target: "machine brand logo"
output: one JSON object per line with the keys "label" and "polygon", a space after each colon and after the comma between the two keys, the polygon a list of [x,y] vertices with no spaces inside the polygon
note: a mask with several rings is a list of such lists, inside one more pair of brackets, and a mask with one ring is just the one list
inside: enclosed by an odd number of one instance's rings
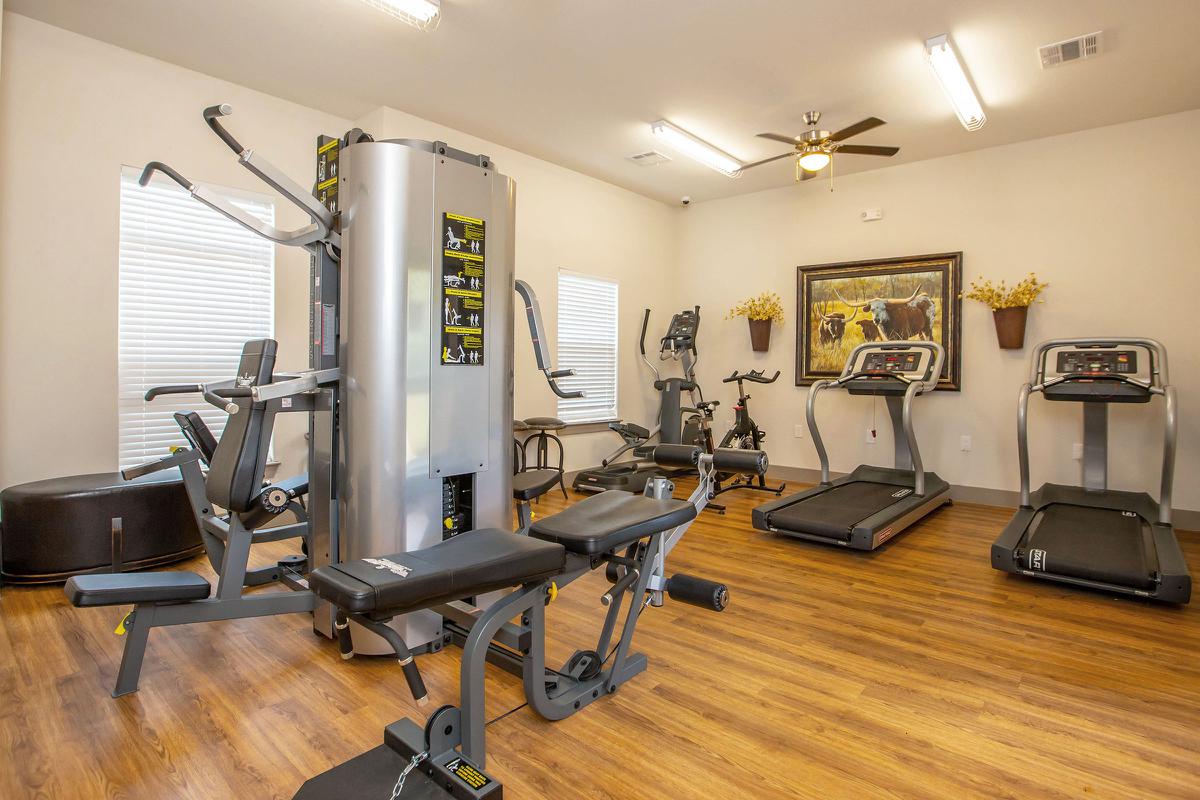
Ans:
{"label": "machine brand logo", "polygon": [[1028,561],[1030,569],[1041,571],[1045,571],[1045,563],[1046,551],[1042,549],[1031,549],[1029,552]]}
{"label": "machine brand logo", "polygon": [[883,530],[876,535],[874,542],[874,546],[877,547],[884,542],[891,538],[896,532],[893,528],[890,527]]}
{"label": "machine brand logo", "polygon": [[384,558],[368,558],[363,561],[372,565],[379,570],[386,570],[401,578],[405,578],[409,576],[412,570],[410,568]]}
{"label": "machine brand logo", "polygon": [[898,499],[905,497],[912,493],[914,491],[911,489],[905,488],[897,491],[891,494],[891,497]]}

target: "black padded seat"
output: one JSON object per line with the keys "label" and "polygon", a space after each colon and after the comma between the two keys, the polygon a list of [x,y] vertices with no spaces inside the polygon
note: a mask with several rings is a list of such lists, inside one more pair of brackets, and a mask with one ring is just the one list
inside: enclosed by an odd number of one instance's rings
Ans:
{"label": "black padded seat", "polygon": [[314,592],[345,611],[384,618],[475,595],[541,580],[561,573],[565,565],[565,551],[561,546],[496,529],[479,529],[462,533],[425,549],[377,558],[361,559],[318,568],[309,575],[309,583]]}
{"label": "black padded seat", "polygon": [[65,584],[64,591],[69,601],[76,607],[89,607],[151,603],[174,603],[205,599],[209,596],[210,585],[206,579],[196,573],[184,571],[163,571],[161,572],[102,574],[83,575],[71,577]]}
{"label": "black padded seat", "polygon": [[696,515],[696,508],[686,500],[670,499],[661,500],[618,490],[610,490],[586,498],[558,513],[534,522],[530,531],[531,536],[563,545],[568,551],[589,555],[597,555],[632,543],[646,536],[670,529],[693,520]]}
{"label": "black padded seat", "polygon": [[515,500],[528,501],[541,496],[559,483],[561,474],[558,470],[550,469],[534,469],[516,473],[513,477],[513,496]]}

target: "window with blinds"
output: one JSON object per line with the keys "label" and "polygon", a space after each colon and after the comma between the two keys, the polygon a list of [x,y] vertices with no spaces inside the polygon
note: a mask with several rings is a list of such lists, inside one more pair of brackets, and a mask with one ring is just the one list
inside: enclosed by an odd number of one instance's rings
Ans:
{"label": "window with blinds", "polygon": [[[272,337],[274,314],[274,244],[248,231],[199,203],[173,182],[157,179],[144,188],[137,185],[138,171],[127,167],[121,174],[119,257],[119,461],[121,468],[164,456],[171,445],[186,443],[172,416],[177,411],[196,410],[219,437],[227,416],[197,395],[165,395],[148,404],[143,397],[149,387],[167,384],[204,383],[230,379],[235,374],[243,344],[250,339]],[[273,225],[275,208],[269,197],[220,188],[230,202]]]}
{"label": "window with blinds", "polygon": [[576,376],[563,380],[564,389],[585,391],[584,398],[558,399],[557,416],[568,423],[606,422],[617,419],[618,284],[612,280],[560,270],[558,277],[557,357],[559,368],[576,370]]}

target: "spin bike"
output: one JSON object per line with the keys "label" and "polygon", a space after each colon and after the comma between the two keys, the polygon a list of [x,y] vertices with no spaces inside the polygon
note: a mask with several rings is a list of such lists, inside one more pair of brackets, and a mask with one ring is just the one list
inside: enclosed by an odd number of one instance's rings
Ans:
{"label": "spin bike", "polygon": [[[734,407],[735,419],[733,426],[728,430],[718,445],[721,448],[732,448],[759,451],[766,435],[749,415],[748,402],[751,396],[747,394],[743,384],[744,381],[762,384],[770,384],[776,381],[780,375],[778,369],[771,378],[765,378],[762,370],[753,370],[740,374],[735,372],[721,382],[726,383],[737,382],[739,398]],[[729,491],[744,489],[769,492],[778,496],[784,491],[787,483],[781,483],[775,487],[768,485],[765,478],[765,473],[749,474],[722,473],[717,475],[714,496]],[[722,486],[722,482],[734,479],[732,483]]]}

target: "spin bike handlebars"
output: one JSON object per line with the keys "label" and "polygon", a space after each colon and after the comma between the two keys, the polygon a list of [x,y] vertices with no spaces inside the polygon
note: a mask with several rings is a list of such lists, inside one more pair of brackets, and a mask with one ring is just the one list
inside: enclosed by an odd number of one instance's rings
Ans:
{"label": "spin bike handlebars", "polygon": [[773,376],[769,378],[764,377],[764,372],[760,370],[751,370],[750,372],[740,374],[735,371],[728,377],[721,381],[725,383],[748,381],[763,384],[769,384],[775,382],[781,374],[778,369]]}

